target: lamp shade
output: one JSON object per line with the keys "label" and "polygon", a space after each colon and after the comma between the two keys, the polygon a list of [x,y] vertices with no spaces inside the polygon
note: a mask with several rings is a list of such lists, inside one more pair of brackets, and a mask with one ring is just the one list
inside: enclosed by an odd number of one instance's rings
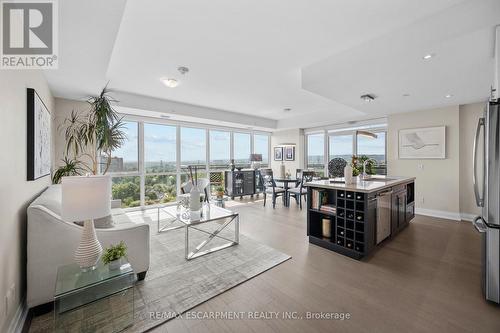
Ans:
{"label": "lamp shade", "polygon": [[108,176],[76,176],[72,177],[62,177],[62,218],[67,221],[78,221],[101,218],[111,214],[111,178]]}

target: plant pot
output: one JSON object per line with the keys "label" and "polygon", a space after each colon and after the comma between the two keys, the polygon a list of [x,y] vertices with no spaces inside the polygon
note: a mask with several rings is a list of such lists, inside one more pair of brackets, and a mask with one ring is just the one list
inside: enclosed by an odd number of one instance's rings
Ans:
{"label": "plant pot", "polygon": [[223,197],[224,193],[223,191],[219,192],[216,192],[216,197],[220,199],[221,198]]}
{"label": "plant pot", "polygon": [[119,259],[109,262],[109,269],[111,270],[115,270],[120,269],[123,263],[123,258],[119,258]]}

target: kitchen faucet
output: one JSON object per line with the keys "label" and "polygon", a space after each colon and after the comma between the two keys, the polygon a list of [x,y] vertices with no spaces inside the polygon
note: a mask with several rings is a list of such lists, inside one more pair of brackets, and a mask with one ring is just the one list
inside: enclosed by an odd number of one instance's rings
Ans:
{"label": "kitchen faucet", "polygon": [[371,176],[366,173],[366,165],[371,161],[373,161],[377,166],[378,162],[374,159],[370,158],[363,162],[363,171],[361,175],[361,179],[364,180],[366,180],[370,178]]}

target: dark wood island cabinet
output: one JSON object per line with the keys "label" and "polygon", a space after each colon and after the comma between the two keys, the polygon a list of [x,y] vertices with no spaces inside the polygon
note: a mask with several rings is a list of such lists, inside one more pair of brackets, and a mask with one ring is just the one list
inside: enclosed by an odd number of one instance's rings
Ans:
{"label": "dark wood island cabinet", "polygon": [[394,237],[398,232],[405,228],[414,216],[414,178],[397,178],[375,177],[367,181],[359,180],[354,184],[332,183],[328,180],[315,181],[308,183],[307,218],[307,234],[311,243],[359,260],[372,252],[376,246],[388,238]]}

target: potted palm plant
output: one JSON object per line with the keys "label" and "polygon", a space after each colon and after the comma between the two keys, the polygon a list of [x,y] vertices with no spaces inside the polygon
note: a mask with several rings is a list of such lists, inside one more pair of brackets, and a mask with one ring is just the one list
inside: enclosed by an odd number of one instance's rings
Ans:
{"label": "potted palm plant", "polygon": [[224,187],[220,185],[216,187],[215,188],[216,197],[218,198],[222,198],[224,195]]}
{"label": "potted palm plant", "polygon": [[[59,183],[62,177],[88,173],[96,175],[100,172],[104,174],[108,171],[112,160],[112,151],[122,146],[127,137],[123,129],[124,123],[112,106],[113,102],[117,102],[109,95],[109,91],[106,86],[98,96],[88,98],[87,102],[90,107],[88,114],[72,111],[69,117],[59,126],[59,130],[63,131],[66,143],[65,156],[63,160],[63,165],[54,172],[53,179],[53,183]],[[99,167],[103,160],[103,168]]]}

